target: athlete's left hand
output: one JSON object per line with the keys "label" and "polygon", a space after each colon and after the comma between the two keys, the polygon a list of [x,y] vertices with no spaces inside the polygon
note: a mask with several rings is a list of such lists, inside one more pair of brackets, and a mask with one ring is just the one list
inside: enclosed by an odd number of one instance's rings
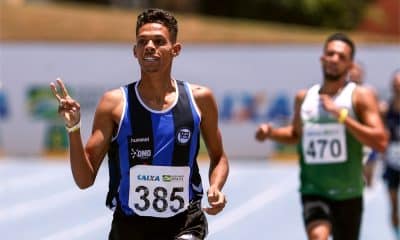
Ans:
{"label": "athlete's left hand", "polygon": [[320,94],[320,100],[323,107],[326,111],[332,114],[337,118],[338,117],[340,113],[340,109],[336,106],[334,102],[330,96],[326,94]]}
{"label": "athlete's left hand", "polygon": [[225,196],[217,187],[211,186],[207,192],[208,201],[210,206],[209,206],[205,208],[204,209],[205,212],[211,215],[215,215],[222,211],[225,206],[227,202],[227,200]]}

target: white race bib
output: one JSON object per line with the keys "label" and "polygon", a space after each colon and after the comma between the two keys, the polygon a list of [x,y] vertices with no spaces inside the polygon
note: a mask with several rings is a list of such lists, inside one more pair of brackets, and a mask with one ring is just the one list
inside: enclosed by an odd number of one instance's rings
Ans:
{"label": "white race bib", "polygon": [[129,200],[128,205],[137,214],[141,216],[147,216],[164,218],[173,216],[186,210],[189,204],[189,182],[190,168],[188,167],[157,166],[145,165],[136,165],[130,169],[130,179]]}
{"label": "white race bib", "polygon": [[346,161],[347,157],[347,149],[345,133],[345,129],[344,125],[336,123],[321,124],[307,123],[303,127],[303,138],[302,145],[305,162],[308,164],[314,164],[337,163]]}
{"label": "white race bib", "polygon": [[400,168],[400,143],[398,142],[394,143],[390,143],[387,149],[386,156],[389,165],[390,165],[397,168]]}

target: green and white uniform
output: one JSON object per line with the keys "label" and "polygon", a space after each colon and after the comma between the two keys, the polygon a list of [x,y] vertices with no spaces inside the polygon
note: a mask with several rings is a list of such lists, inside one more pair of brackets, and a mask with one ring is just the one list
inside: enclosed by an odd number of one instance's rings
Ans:
{"label": "green and white uniform", "polygon": [[[301,117],[303,128],[302,138],[298,147],[300,157],[301,171],[300,177],[301,181],[300,192],[304,195],[315,195],[334,200],[343,200],[361,196],[363,188],[362,165],[362,145],[348,132],[343,124],[338,123],[337,119],[331,114],[325,111],[319,98],[320,85],[315,85],[309,89],[301,106]],[[349,114],[352,118],[357,119],[352,105],[352,94],[357,85],[350,82],[332,99],[337,107],[348,109]]]}

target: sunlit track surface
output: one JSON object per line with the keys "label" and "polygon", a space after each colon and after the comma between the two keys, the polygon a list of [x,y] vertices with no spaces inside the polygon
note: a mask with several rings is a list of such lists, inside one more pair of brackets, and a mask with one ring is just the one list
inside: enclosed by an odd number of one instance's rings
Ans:
{"label": "sunlit track surface", "polygon": [[[86,190],[79,190],[74,184],[67,161],[34,159],[21,159],[1,158],[0,163],[0,227],[1,239],[13,240],[28,239],[64,240],[83,239],[106,239],[110,228],[112,213],[104,206],[108,178],[106,165],[102,166],[94,186]],[[214,240],[241,239],[276,239],[283,240],[306,239],[303,229],[298,190],[298,166],[294,163],[278,163],[274,161],[258,161],[246,159],[241,160],[231,160],[231,167],[230,176],[224,190],[228,198],[228,204],[225,209],[220,215],[208,217],[209,225],[209,234],[207,239]],[[387,198],[384,185],[381,180],[381,171],[378,167],[373,187],[366,190],[364,197],[365,207],[361,240],[394,240],[389,225]],[[207,164],[202,162],[200,166],[205,187],[207,184]]]}

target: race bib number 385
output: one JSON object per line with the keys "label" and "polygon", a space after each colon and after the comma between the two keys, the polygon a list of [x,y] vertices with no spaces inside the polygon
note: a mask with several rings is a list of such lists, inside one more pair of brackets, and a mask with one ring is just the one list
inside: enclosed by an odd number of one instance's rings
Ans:
{"label": "race bib number 385", "polygon": [[347,156],[347,152],[345,132],[345,127],[341,124],[334,123],[324,124],[312,124],[308,123],[304,125],[303,134],[303,142],[302,144],[305,162],[309,164],[316,164],[335,163],[342,162],[346,161]]}
{"label": "race bib number 385", "polygon": [[184,167],[159,166],[143,165],[136,165],[130,169],[129,207],[135,211],[135,213],[141,216],[148,216],[165,218],[173,216],[187,209],[189,202],[189,183],[190,167]]}

